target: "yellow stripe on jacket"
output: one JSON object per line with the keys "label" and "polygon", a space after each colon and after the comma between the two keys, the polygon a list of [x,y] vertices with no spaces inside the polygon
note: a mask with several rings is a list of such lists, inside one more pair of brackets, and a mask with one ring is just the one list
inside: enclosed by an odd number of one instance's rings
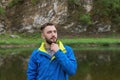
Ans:
{"label": "yellow stripe on jacket", "polygon": [[[66,48],[65,50],[64,46],[62,42],[58,40],[57,42],[60,49],[63,53],[66,53]],[[48,52],[46,50],[44,44],[45,46],[45,42],[42,42],[39,48],[39,50],[48,54]],[[52,60],[51,58],[52,61],[55,57],[56,56],[52,56]]]}

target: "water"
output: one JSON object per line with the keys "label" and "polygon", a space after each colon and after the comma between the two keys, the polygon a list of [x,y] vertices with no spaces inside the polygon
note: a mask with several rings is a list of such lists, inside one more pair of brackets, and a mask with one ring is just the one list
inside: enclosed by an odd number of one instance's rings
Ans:
{"label": "water", "polygon": [[[120,80],[120,48],[89,48],[91,49],[85,48],[82,48],[75,50],[75,55],[77,59],[78,66],[76,75],[70,77],[69,79],[72,80]],[[33,49],[34,48],[29,48],[25,49],[17,49],[11,50],[13,49],[6,49],[9,51],[4,50],[0,50],[0,53],[3,55],[0,55],[0,80],[26,80],[26,76],[27,62],[31,53]],[[8,54],[9,53],[11,54]]]}
{"label": "water", "polygon": [[94,50],[90,51],[92,50],[89,50],[85,51],[76,51],[77,54],[75,55],[80,57],[77,57],[78,65],[77,74],[74,76],[70,77],[70,80],[120,80],[120,51],[108,50],[104,51],[106,50]]}

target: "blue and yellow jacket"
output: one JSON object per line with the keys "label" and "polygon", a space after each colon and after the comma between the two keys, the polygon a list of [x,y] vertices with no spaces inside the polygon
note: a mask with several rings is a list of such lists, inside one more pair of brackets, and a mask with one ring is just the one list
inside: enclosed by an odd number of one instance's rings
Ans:
{"label": "blue and yellow jacket", "polygon": [[28,63],[27,78],[29,80],[68,80],[68,76],[70,75],[74,75],[76,72],[77,67],[77,63],[75,58],[74,53],[71,47],[67,46],[63,46],[62,42],[58,41],[60,42],[58,42],[59,46],[60,49],[55,53],[53,57],[50,56],[45,49],[44,45],[44,41],[41,45],[40,48],[34,50],[32,54]]}

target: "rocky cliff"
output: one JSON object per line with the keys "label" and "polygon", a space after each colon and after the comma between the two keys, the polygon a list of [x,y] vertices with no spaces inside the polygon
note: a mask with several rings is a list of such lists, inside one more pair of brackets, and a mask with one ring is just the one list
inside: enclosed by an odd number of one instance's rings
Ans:
{"label": "rocky cliff", "polygon": [[84,32],[88,33],[111,32],[109,31],[114,32],[114,30],[111,30],[112,25],[105,23],[100,23],[97,20],[92,23],[92,27],[89,25],[82,24],[81,25],[80,20],[75,19],[77,18],[76,14],[78,14],[77,11],[78,11],[77,6],[81,6],[84,7],[84,13],[90,13],[93,7],[92,5],[93,1],[91,0],[76,0],[76,4],[74,4],[72,5],[69,0],[1,0],[0,3],[0,34],[7,33],[7,32],[14,33],[12,32],[27,33],[31,33],[38,32],[41,25],[45,23],[46,22],[52,22],[58,25],[60,30],[62,30],[62,32],[66,31],[76,33],[84,33]]}
{"label": "rocky cliff", "polygon": [[36,2],[39,2],[34,5],[30,0],[19,0],[19,2],[15,4],[17,4],[17,5],[10,7],[8,7],[11,0],[2,0],[1,2],[3,7],[5,8],[7,12],[5,16],[1,16],[2,18],[0,20],[0,27],[1,32],[11,31],[24,32],[28,32],[32,33],[36,31],[40,26],[41,25],[46,22],[53,22],[57,24],[64,24],[66,20],[67,16],[67,2],[64,0],[41,0]]}

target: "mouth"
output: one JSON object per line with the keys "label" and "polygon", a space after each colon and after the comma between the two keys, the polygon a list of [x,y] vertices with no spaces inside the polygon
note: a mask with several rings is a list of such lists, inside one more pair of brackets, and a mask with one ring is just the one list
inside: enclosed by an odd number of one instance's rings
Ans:
{"label": "mouth", "polygon": [[51,39],[56,39],[56,37],[52,37]]}
{"label": "mouth", "polygon": [[52,37],[51,40],[52,42],[56,42],[56,37]]}

